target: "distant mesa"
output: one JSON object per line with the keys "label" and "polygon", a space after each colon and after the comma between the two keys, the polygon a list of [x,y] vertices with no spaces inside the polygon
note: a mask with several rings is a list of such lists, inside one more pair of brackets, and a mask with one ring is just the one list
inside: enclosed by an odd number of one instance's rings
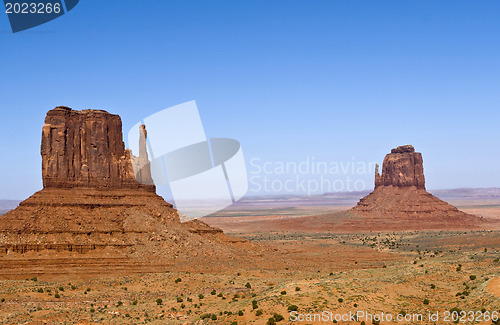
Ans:
{"label": "distant mesa", "polygon": [[367,215],[381,215],[389,217],[409,218],[415,222],[428,222],[432,224],[443,226],[449,225],[455,227],[476,224],[480,218],[461,211],[455,207],[439,199],[426,191],[422,155],[416,151],[410,144],[392,149],[390,153],[385,156],[382,168],[382,174],[379,174],[377,164],[375,174],[375,188],[373,192],[361,199],[355,207],[349,210],[358,214]]}

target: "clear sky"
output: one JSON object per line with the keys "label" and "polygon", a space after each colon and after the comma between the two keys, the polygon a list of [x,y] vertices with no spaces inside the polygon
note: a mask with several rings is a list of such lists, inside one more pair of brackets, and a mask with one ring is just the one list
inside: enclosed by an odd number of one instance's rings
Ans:
{"label": "clear sky", "polygon": [[[299,163],[308,159],[336,164],[382,162],[384,155],[397,145],[412,144],[423,154],[427,188],[500,187],[500,1],[495,1],[224,1],[110,1],[84,0],[64,16],[32,29],[12,34],[5,12],[0,15],[0,104],[3,121],[0,132],[2,146],[0,198],[22,199],[41,188],[40,136],[45,112],[60,104],[76,109],[97,108],[121,115],[125,132],[140,119],[164,108],[195,99],[208,137],[233,137],[241,142],[251,176],[266,176],[256,170],[266,162],[273,166],[288,162]],[[367,190],[374,184],[371,171],[350,176],[364,181]],[[286,174],[269,177],[288,179],[294,175]],[[348,172],[328,177],[345,179]],[[322,176],[305,173],[305,179]]]}

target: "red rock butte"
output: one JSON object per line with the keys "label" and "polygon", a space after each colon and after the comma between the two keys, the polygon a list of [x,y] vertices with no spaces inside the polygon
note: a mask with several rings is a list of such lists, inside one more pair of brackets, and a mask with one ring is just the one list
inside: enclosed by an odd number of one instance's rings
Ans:
{"label": "red rock butte", "polygon": [[390,153],[385,156],[381,176],[379,173],[377,164],[375,174],[375,187],[373,192],[361,199],[357,205],[349,211],[368,216],[378,216],[395,217],[416,222],[421,222],[423,226],[427,223],[434,224],[437,228],[450,226],[454,228],[477,224],[481,218],[460,211],[455,207],[439,199],[426,191],[422,155],[416,151],[410,144],[392,149]]}
{"label": "red rock butte", "polygon": [[[134,156],[124,145],[122,138],[122,126],[120,117],[101,110],[88,110],[76,111],[66,107],[58,107],[48,112],[42,130],[41,146],[43,189],[20,203],[18,207],[0,217],[0,277],[10,275],[43,272],[65,272],[68,267],[76,267],[83,272],[101,272],[103,266],[140,272],[146,271],[141,265],[172,263],[173,259],[182,259],[193,262],[193,256],[199,256],[196,261],[208,258],[216,253],[220,258],[229,258],[239,250],[235,245],[244,241],[227,237],[220,229],[211,227],[197,220],[182,223],[176,210],[155,193],[155,187],[151,178],[145,143],[147,134],[145,126],[140,127],[139,157]],[[241,248],[244,254],[248,254],[247,248]]]}

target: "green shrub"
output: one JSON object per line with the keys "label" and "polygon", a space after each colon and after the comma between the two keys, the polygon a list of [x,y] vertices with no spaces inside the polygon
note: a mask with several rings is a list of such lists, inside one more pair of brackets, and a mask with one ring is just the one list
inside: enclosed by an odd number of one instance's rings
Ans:
{"label": "green shrub", "polygon": [[60,296],[57,292],[54,296],[56,298],[60,298]]}
{"label": "green shrub", "polygon": [[209,293],[212,295],[216,295],[216,290],[214,289]]}
{"label": "green shrub", "polygon": [[430,301],[428,299],[424,299],[423,302],[424,303],[422,304],[429,305]]}
{"label": "green shrub", "polygon": [[289,305],[287,309],[289,310],[287,311],[296,311],[298,310],[298,306],[296,305]]}
{"label": "green shrub", "polygon": [[281,322],[279,321],[284,320],[284,317],[281,315],[277,313],[275,313],[274,312],[273,317],[276,322]]}
{"label": "green shrub", "polygon": [[239,316],[243,316],[244,312],[241,310],[239,310],[238,313]]}
{"label": "green shrub", "polygon": [[64,291],[64,286],[63,288],[62,286],[58,288],[60,292],[61,291]]}
{"label": "green shrub", "polygon": [[476,275],[471,275],[469,276],[470,280],[476,280],[477,276],[476,278]]}
{"label": "green shrub", "polygon": [[338,298],[338,302],[341,303],[343,302],[343,298]]}
{"label": "green shrub", "polygon": [[178,283],[182,281],[182,279],[180,278],[178,278],[173,282]]}
{"label": "green shrub", "polygon": [[252,307],[254,310],[258,308],[258,305],[256,300],[253,300],[252,303]]}
{"label": "green shrub", "polygon": [[274,317],[270,317],[272,318],[269,318],[266,324],[267,325],[276,325],[276,321],[275,321]]}
{"label": "green shrub", "polygon": [[162,305],[163,302],[161,298],[158,298],[156,301],[157,305]]}
{"label": "green shrub", "polygon": [[282,292],[281,290],[281,295],[286,295],[287,293],[284,289]]}

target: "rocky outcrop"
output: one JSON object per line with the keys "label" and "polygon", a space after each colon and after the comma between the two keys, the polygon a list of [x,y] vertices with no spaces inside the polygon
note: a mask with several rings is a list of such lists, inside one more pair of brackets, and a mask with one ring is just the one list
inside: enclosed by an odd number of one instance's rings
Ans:
{"label": "rocky outcrop", "polygon": [[154,184],[150,183],[140,183],[136,181],[131,161],[130,151],[125,149],[122,137],[122,125],[120,117],[102,110],[89,110],[75,111],[68,107],[60,106],[48,112],[42,130],[42,142],[41,146],[42,164],[42,175],[44,188],[62,188],[81,187],[104,188],[144,188],[155,192]]}
{"label": "rocky outcrop", "polygon": [[142,184],[150,185],[154,185],[151,173],[151,165],[148,158],[147,149],[147,133],[145,125],[140,125],[139,130],[140,134],[139,143],[139,156],[137,157],[131,154],[133,170],[137,181]]}
{"label": "rocky outcrop", "polygon": [[423,161],[421,153],[415,152],[414,146],[408,145],[404,145],[391,150],[391,153],[386,155],[383,164],[382,175],[378,175],[378,166],[377,164],[375,179],[375,187],[382,186],[388,186],[405,187],[414,186],[420,189],[425,189],[425,179],[423,169]]}
{"label": "rocky outcrop", "polygon": [[96,258],[115,256],[121,264],[126,259],[136,259],[148,263],[173,263],[178,256],[187,261],[194,261],[193,256],[208,256],[214,252],[230,260],[234,249],[226,246],[233,242],[218,229],[199,222],[181,223],[177,210],[155,193],[147,152],[147,134],[145,125],[140,126],[139,156],[135,157],[124,147],[120,117],[101,110],[91,110],[75,111],[70,108],[60,106],[48,112],[42,131],[42,173],[44,188],[20,203],[17,208],[0,216],[0,266],[10,268],[4,257],[13,255],[20,270],[11,272],[23,272],[23,257],[16,256],[34,253],[45,255],[44,262],[57,260],[57,254],[89,254]]}
{"label": "rocky outcrop", "polygon": [[[416,151],[410,144],[392,149],[390,153],[385,156],[381,176],[379,173],[377,164],[375,174],[375,188],[373,192],[361,199],[355,207],[350,210],[356,214],[373,217],[383,217],[379,223],[390,224],[390,219],[395,218],[399,219],[398,229],[405,229],[404,222],[407,229],[421,229],[465,228],[476,225],[480,222],[480,218],[463,212],[451,205],[439,199],[426,191],[422,155]],[[418,221],[419,225],[411,224]]]}

